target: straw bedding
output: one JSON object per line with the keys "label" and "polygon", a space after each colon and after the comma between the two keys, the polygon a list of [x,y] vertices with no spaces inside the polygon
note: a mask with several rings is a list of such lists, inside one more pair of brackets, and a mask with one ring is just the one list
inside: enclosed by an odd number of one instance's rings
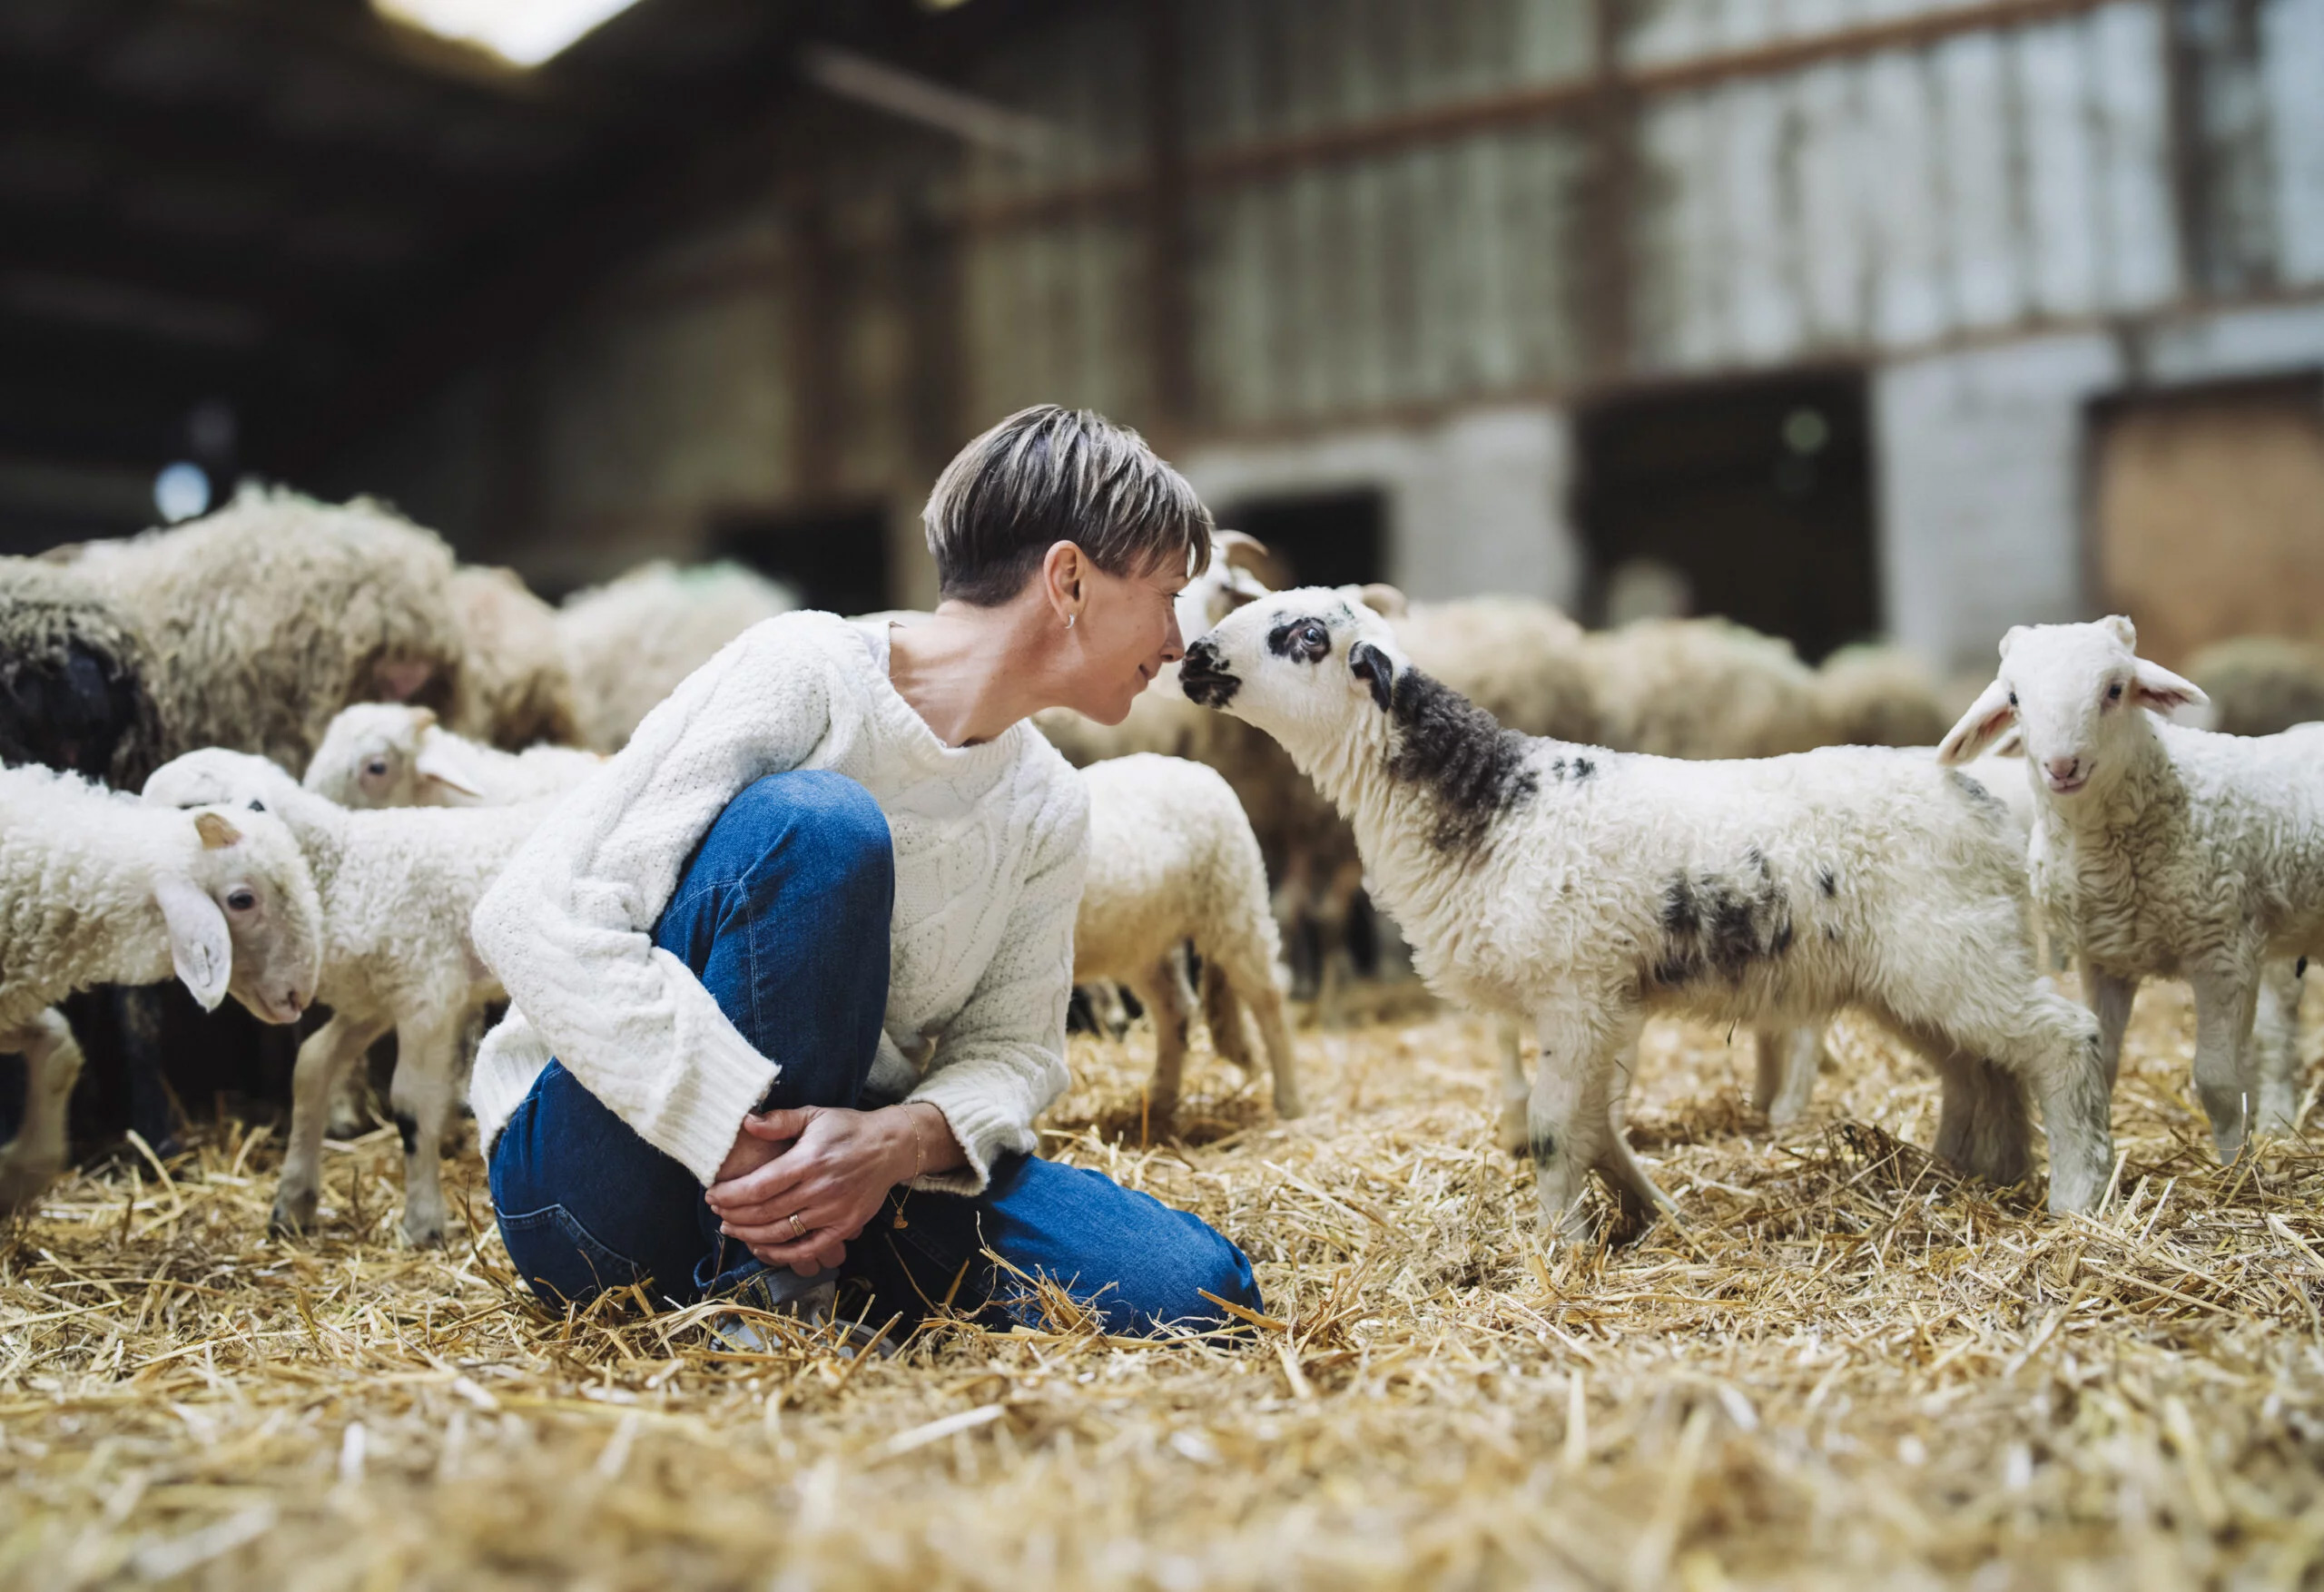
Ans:
{"label": "straw bedding", "polygon": [[1654,1027],[1632,1105],[1633,1136],[1686,1214],[1626,1248],[1544,1249],[1527,1179],[1492,1143],[1490,1033],[1472,1019],[1413,1009],[1300,1040],[1313,1116],[1279,1126],[1234,1073],[1198,1055],[1178,1144],[1138,1147],[1138,1096],[1151,1047],[1076,1040],[1078,1090],[1052,1114],[1053,1150],[1198,1210],[1252,1251],[1272,1313],[1245,1337],[1161,1349],[1100,1340],[1060,1301],[1049,1331],[996,1338],[939,1326],[890,1361],[803,1340],[760,1358],[721,1353],[694,1318],[606,1305],[586,1319],[547,1315],[509,1286],[472,1155],[450,1174],[474,1242],[420,1255],[394,1246],[398,1153],[386,1133],[328,1156],[323,1233],[299,1244],[263,1236],[277,1140],[229,1123],[165,1167],[141,1155],[64,1183],[0,1252],[0,1585],[46,1587],[158,1582],[210,1587],[1288,1587],[1383,1585],[2146,1587],[2301,1585],[2324,1565],[2324,1156],[2279,1142],[2244,1168],[2217,1169],[2186,1086],[2192,1023],[2183,995],[2158,988],[2142,999],[2115,1109],[2124,1165],[2101,1217],[2048,1221],[2031,1191],[1966,1186],[1928,1159],[1935,1089],[1868,1027],[1842,1025],[1809,1122],[1771,1137],[1738,1101],[1744,1060],[1719,1032]]}

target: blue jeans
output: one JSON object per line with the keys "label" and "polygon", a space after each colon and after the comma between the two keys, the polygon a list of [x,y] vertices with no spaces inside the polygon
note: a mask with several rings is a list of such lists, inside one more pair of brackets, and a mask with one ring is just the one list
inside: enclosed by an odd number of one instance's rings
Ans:
{"label": "blue jeans", "polygon": [[[654,932],[656,944],[687,963],[745,1038],[779,1068],[765,1107],[859,1106],[875,1056],[887,995],[894,859],[884,815],[860,784],[829,771],[802,771],[763,778],[729,803],[697,850]],[[850,1249],[840,1274],[842,1310],[877,1325],[900,1313],[905,1332],[944,1302],[994,1326],[1039,1319],[1024,1279],[986,1258],[988,1248],[1024,1275],[1057,1282],[1121,1334],[1148,1334],[1164,1325],[1231,1325],[1204,1291],[1256,1311],[1262,1302],[1246,1257],[1202,1221],[1089,1171],[1013,1155],[995,1162],[987,1189],[975,1197],[896,1189]],[[786,1282],[720,1232],[694,1174],[622,1123],[559,1064],[550,1063],[490,1148],[490,1187],[507,1253],[537,1293],[558,1304],[639,1282],[676,1304],[727,1292],[760,1278]]]}

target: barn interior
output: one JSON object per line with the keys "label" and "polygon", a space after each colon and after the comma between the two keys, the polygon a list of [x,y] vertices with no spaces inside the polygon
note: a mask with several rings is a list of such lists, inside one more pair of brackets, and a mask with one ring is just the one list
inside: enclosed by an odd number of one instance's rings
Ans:
{"label": "barn interior", "polygon": [[[646,565],[747,571],[783,604],[856,614],[937,604],[921,506],[961,444],[1027,404],[1085,406],[1139,429],[1285,584],[1391,585],[1415,611],[1509,598],[1595,646],[1673,621],[1729,621],[1803,689],[1870,658],[1926,698],[1912,726],[1752,739],[1738,706],[1592,722],[1621,752],[1748,756],[1843,740],[1929,742],[1986,681],[2008,626],[2129,614],[2146,656],[2217,687],[2220,729],[2261,733],[2324,710],[2324,0],[6,0],[0,4],[0,555],[31,559],[202,519],[251,491],[377,501],[566,613]],[[2141,997],[2115,1109],[2121,1163],[2099,1212],[2053,1219],[2037,1182],[1994,1190],[1929,1155],[1942,1091],[1905,1043],[1855,1016],[1828,1031],[1813,1106],[1779,1125],[1748,1095],[1752,1034],[1669,1021],[1648,1030],[1629,1122],[1678,1214],[1586,1245],[1538,1232],[1531,1171],[1494,1143],[1496,1033],[1427,992],[1351,860],[1309,865],[1263,833],[1312,1115],[1292,1122],[1199,1031],[1176,1127],[1150,1120],[1157,1023],[1078,1002],[1070,1092],[1043,1119],[1043,1150],[1198,1212],[1251,1251],[1268,1311],[1174,1351],[1108,1335],[1061,1293],[1037,1328],[918,1332],[895,1356],[788,1328],[752,1353],[639,1298],[557,1313],[511,1274],[476,1147],[447,1164],[457,1231],[439,1252],[399,1242],[397,1126],[330,1139],[315,1233],[268,1232],[297,1033],[171,1008],[165,1088],[128,1064],[135,1013],[87,991],[74,1166],[0,1238],[0,1588],[112,1586],[2317,1586],[2324,1567],[2324,1159],[2299,1131],[2219,1165],[2188,1073],[2197,1023],[2182,987]],[[2301,1107],[2313,1107],[2324,1027],[2293,988]],[[0,1121],[21,1111],[21,1069],[0,1064]]]}

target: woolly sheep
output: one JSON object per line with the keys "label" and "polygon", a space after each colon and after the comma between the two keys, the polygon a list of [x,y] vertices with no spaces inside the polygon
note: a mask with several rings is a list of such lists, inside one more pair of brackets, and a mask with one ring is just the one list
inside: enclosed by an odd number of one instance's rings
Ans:
{"label": "woolly sheep", "polygon": [[15,1138],[0,1150],[0,1208],[16,1210],[39,1194],[62,1167],[65,1154],[65,1104],[84,1060],[71,1028],[54,1005],[75,990],[103,983],[145,984],[177,977],[205,1007],[214,1009],[230,992],[265,1022],[292,1023],[317,995],[322,918],[314,881],[293,838],[272,814],[207,804],[191,813],[160,812],[68,774],[25,766],[0,770],[0,1050],[24,1054],[28,1070],[25,1115]]}
{"label": "woolly sheep", "polygon": [[1148,1105],[1152,1121],[1167,1125],[1177,1105],[1191,1006],[1179,965],[1179,948],[1189,940],[1203,961],[1213,1044],[1220,1054],[1249,1071],[1255,1059],[1243,1025],[1246,1011],[1256,1022],[1271,1069],[1276,1114],[1295,1117],[1302,1109],[1275,968],[1279,948],[1259,847],[1234,791],[1216,771],[1181,760],[1142,753],[1098,764],[1084,771],[1090,796],[1089,864],[1075,933],[1075,982],[1109,980],[1129,988],[1152,1017],[1157,1035],[1157,1066]]}
{"label": "woolly sheep", "polygon": [[1857,644],[1833,653],[1814,673],[1813,691],[1820,723],[1819,737],[1824,743],[1922,747],[1935,746],[1950,727],[1953,716],[1940,698],[1937,683],[1926,667],[1914,655],[1892,645]]}
{"label": "woolly sheep", "polygon": [[335,713],[353,702],[393,699],[444,708],[457,692],[465,647],[447,596],[453,560],[442,540],[370,502],[324,505],[287,492],[251,491],[208,517],[122,542],[86,544],[59,555],[116,603],[143,631],[154,662],[147,679],[159,708],[163,757],[213,744],[258,752],[290,769],[303,769]]}
{"label": "woolly sheep", "polygon": [[1942,743],[1940,756],[1959,762],[2017,727],[2038,809],[2029,858],[2034,892],[2048,921],[2077,952],[2101,1032],[2102,1062],[2111,1081],[2138,982],[2148,976],[2183,976],[2192,987],[2197,1012],[2193,1078],[2223,1160],[2240,1154],[2257,1104],[2258,1125],[2286,1125],[2297,1111],[2297,1093],[2285,1071],[2257,1077],[2252,1035],[2263,963],[2324,953],[2324,723],[2250,739],[2166,723],[2155,714],[2205,701],[2199,686],[2137,655],[2135,626],[2120,615],[2091,624],[2014,627],[2002,638],[2000,671]]}
{"label": "woolly sheep", "polygon": [[2028,929],[2024,868],[2001,805],[1966,779],[1911,751],[1837,748],[1755,762],[1679,762],[1511,733],[1411,664],[1387,622],[1332,591],[1307,588],[1246,605],[1190,648],[1180,676],[1189,698],[1273,732],[1352,821],[1374,890],[1404,929],[1430,987],[1480,1011],[1524,1014],[1537,1023],[1541,1056],[1530,1105],[1531,1150],[1546,1221],[1574,1235],[1590,1171],[1600,1171],[1628,1211],[1640,1216],[1667,1204],[1621,1135],[1622,1069],[1645,1017],[1667,1012],[1714,1022],[1795,1027],[1861,1005],[1893,1024],[1936,1064],[1946,1087],[1937,1151],[1974,1173],[2008,1184],[2029,1169],[2026,1083],[2037,1092],[2051,1141],[2051,1208],[2083,1212],[2100,1199],[2112,1166],[2107,1088],[2092,1017],[2038,978]]}
{"label": "woolly sheep", "polygon": [[513,571],[497,567],[464,566],[453,573],[448,595],[464,640],[465,660],[448,718],[458,733],[497,748],[516,752],[540,743],[565,745],[578,741],[579,730],[573,683],[557,628],[556,611],[528,590]]}
{"label": "woolly sheep", "polygon": [[153,663],[143,639],[123,610],[84,576],[55,565],[23,558],[0,558],[0,763],[40,765],[85,775],[118,789],[134,790],[158,761],[162,732],[149,683]]}
{"label": "woolly sheep", "polygon": [[602,755],[573,748],[538,745],[519,752],[497,750],[447,731],[431,710],[381,703],[349,707],[335,718],[302,779],[305,788],[348,808],[507,806],[564,793],[603,765]]}
{"label": "woolly sheep", "polygon": [[656,560],[632,570],[606,585],[580,592],[567,599],[556,618],[575,693],[581,744],[606,753],[620,750],[643,717],[722,647],[752,625],[798,606],[791,590],[730,562],[684,567]]}
{"label": "woolly sheep", "polygon": [[332,1008],[332,1018],[301,1044],[294,1073],[290,1133],[271,1220],[277,1231],[303,1231],[314,1221],[319,1194],[319,1163],[333,1081],[386,1031],[395,1030],[399,1055],[389,1101],[404,1145],[406,1187],[402,1235],[414,1246],[440,1243],[447,1224],[438,1164],[446,1122],[452,1108],[460,1035],[472,1009],[501,993],[471,948],[468,923],[477,900],[546,811],[545,804],[468,810],[350,811],[304,789],[265,760],[217,748],[187,754],[155,771],[144,791],[147,801],[170,806],[258,801],[282,816],[309,859],[323,906],[324,941],[319,997]]}
{"label": "woolly sheep", "polygon": [[1646,620],[1587,636],[1585,651],[1600,739],[1611,749],[1678,758],[1720,759],[1767,757],[1809,750],[1827,741],[1815,673],[1800,662],[1787,643],[1722,619]]}
{"label": "woolly sheep", "polygon": [[2324,720],[2324,644],[2271,636],[2248,636],[2216,644],[2195,654],[2185,673],[2209,697],[2211,728],[2225,733],[2250,736],[2272,734],[2301,723]]}

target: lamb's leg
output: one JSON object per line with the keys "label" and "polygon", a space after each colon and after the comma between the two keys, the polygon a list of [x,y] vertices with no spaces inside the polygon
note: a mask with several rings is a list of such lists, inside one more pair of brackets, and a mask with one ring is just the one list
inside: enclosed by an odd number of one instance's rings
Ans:
{"label": "lamb's leg", "polygon": [[2203,969],[2191,976],[2197,1027],[2193,1072],[2196,1093],[2206,1112],[2222,1163],[2232,1163],[2243,1149],[2257,1104],[2249,1056],[2259,981],[2256,968]]}
{"label": "lamb's leg", "polygon": [[1591,1171],[1602,1172],[1615,1195],[1631,1214],[1644,1214],[1666,1203],[1621,1141],[1617,1071],[1635,1043],[1642,1019],[1637,1009],[1620,1010],[1576,999],[1546,1007],[1540,1017],[1541,1053],[1528,1113],[1528,1145],[1546,1225],[1572,1241],[1587,1237],[1581,1203]]}
{"label": "lamb's leg", "polygon": [[1933,1055],[1942,1046],[1947,1053],[1935,1063],[1944,1085],[1943,1105],[1935,1148],[1938,1157],[1957,1169],[1999,1187],[2012,1187],[2026,1176],[2032,1168],[2032,1128],[2024,1084],[2014,1074],[1987,1059],[1956,1048],[1945,1037],[1933,1037],[1923,1042]]}
{"label": "lamb's leg", "polygon": [[458,1041],[458,1017],[449,1022],[425,1020],[399,1025],[399,1064],[390,1087],[390,1109],[402,1140],[405,1161],[405,1208],[401,1227],[406,1243],[414,1247],[432,1247],[442,1243],[448,1221],[441,1180],[441,1143],[451,1104]]}
{"label": "lamb's leg", "polygon": [[1523,1067],[1521,1030],[1517,1021],[1505,1014],[1493,1015],[1497,1054],[1501,1069],[1501,1103],[1498,1130],[1500,1146],[1512,1154],[1527,1154],[1530,1142],[1529,1120],[1532,1085]]}
{"label": "lamb's leg", "polygon": [[343,1141],[356,1139],[379,1124],[372,1082],[371,1058],[367,1051],[356,1065],[341,1067],[333,1079],[328,1123],[328,1136]]}
{"label": "lamb's leg", "polygon": [[270,1218],[270,1231],[292,1233],[311,1226],[319,1202],[321,1146],[329,1115],[332,1084],[340,1072],[359,1062],[367,1047],[388,1025],[376,1019],[358,1020],[340,1012],[300,1047],[293,1074],[291,1119],[281,1178]]}
{"label": "lamb's leg", "polygon": [[83,1052],[62,1012],[50,1008],[41,1012],[21,1030],[0,1037],[0,1053],[21,1052],[25,1063],[25,1088],[23,1115],[15,1137],[0,1149],[0,1211],[17,1212],[34,1203],[62,1172],[68,1152],[67,1115],[70,1096],[84,1064]]}
{"label": "lamb's leg", "polygon": [[1205,956],[1200,980],[1200,1004],[1215,1052],[1246,1073],[1253,1071],[1256,1061],[1243,1018],[1243,1006],[1238,1000],[1236,987],[1229,979],[1219,955]]}
{"label": "lamb's leg", "polygon": [[2029,1087],[2040,1106],[2048,1140],[2050,1168],[2049,1208],[2053,1214],[2092,1211],[2102,1196],[2112,1170],[2109,1081],[2101,1056],[2097,1021],[2092,1014],[2029,978],[2026,1009],[1983,1038],[1982,1052]]}
{"label": "lamb's leg", "polygon": [[1174,1119],[1180,1096],[1184,1062],[1192,1013],[1187,989],[1171,957],[1167,957],[1132,988],[1147,1010],[1156,1033],[1157,1062],[1147,1110],[1149,1132],[1166,1132]]}
{"label": "lamb's leg", "polygon": [[[1295,1118],[1305,1113],[1297,1079],[1297,1062],[1286,1025],[1284,995],[1275,979],[1270,961],[1262,956],[1236,968],[1228,985],[1232,998],[1226,1002],[1229,1027],[1241,1032],[1242,1007],[1256,1018],[1269,1062],[1275,1113],[1279,1118]],[[1206,966],[1206,980],[1220,965],[1215,961]],[[1214,1044],[1218,1031],[1216,1017],[1213,1020]]]}
{"label": "lamb's leg", "polygon": [[1798,1120],[1808,1106],[1823,1055],[1822,1030],[1805,1026],[1788,1030],[1759,1029],[1755,1036],[1757,1073],[1755,1102],[1771,1126],[1782,1127]]}
{"label": "lamb's leg", "polygon": [[2298,1021],[2302,991],[2300,961],[2290,958],[2263,964],[2255,1012],[2251,1046],[2258,1092],[2258,1124],[2262,1130],[2277,1133],[2295,1133],[2302,1094]]}
{"label": "lamb's leg", "polygon": [[2084,962],[2081,972],[2087,997],[2099,1026],[2101,1060],[2110,1091],[2117,1080],[2123,1037],[2131,1016],[2139,982],[2138,978],[2098,971]]}

